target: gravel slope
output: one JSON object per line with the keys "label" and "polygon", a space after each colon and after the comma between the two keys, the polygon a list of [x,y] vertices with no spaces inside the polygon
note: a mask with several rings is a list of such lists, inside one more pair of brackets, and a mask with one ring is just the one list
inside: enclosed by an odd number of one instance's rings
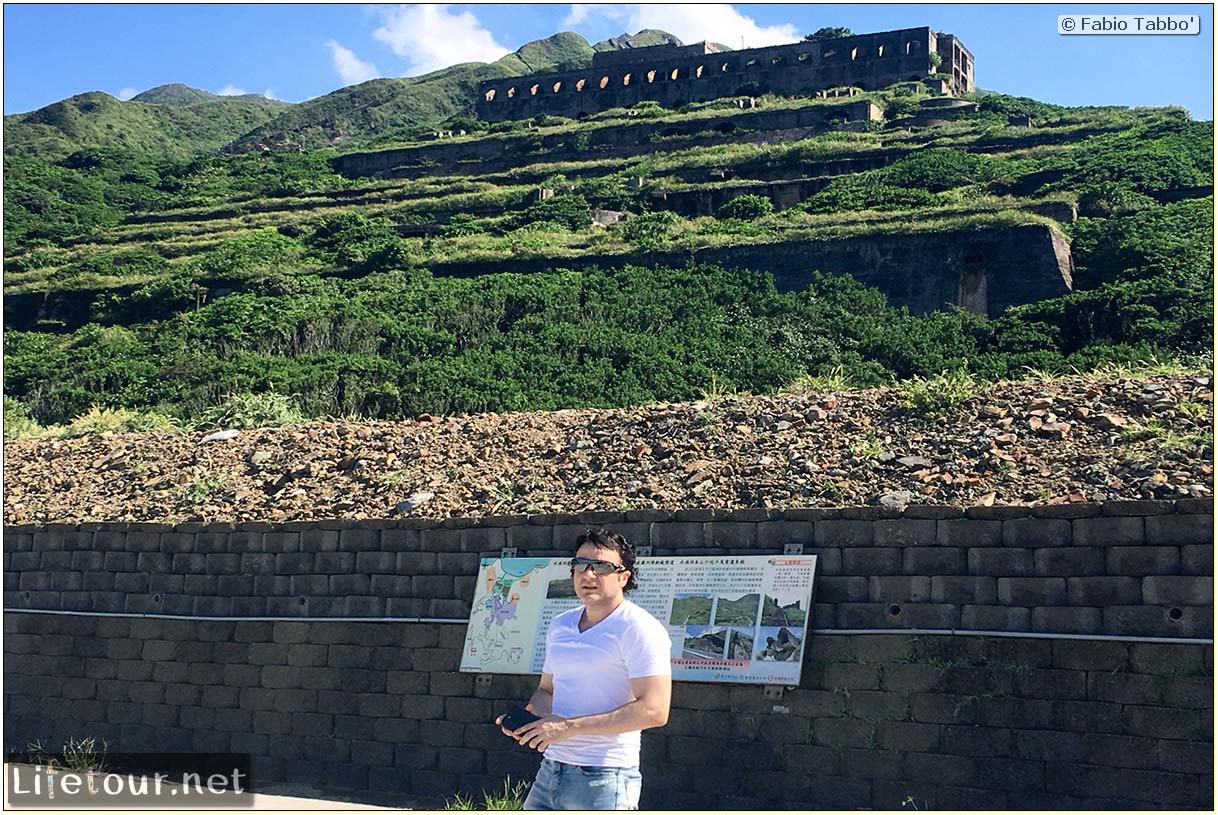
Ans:
{"label": "gravel slope", "polygon": [[232,438],[208,441],[203,433],[151,433],[19,442],[5,445],[5,523],[90,522],[281,521],[335,518],[442,517],[665,508],[802,507],[921,503],[959,506],[1209,496],[1213,489],[1213,380],[1207,374],[1098,380],[1082,377],[1000,384],[933,420],[901,406],[900,394],[890,389],[721,399],[620,409],[473,415],[403,421],[325,422],[235,432]]}

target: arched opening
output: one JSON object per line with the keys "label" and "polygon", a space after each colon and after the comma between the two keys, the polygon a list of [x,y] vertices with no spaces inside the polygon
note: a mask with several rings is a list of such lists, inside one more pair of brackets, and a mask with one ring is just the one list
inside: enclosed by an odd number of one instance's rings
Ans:
{"label": "arched opening", "polygon": [[798,61],[803,62],[808,60],[811,56],[810,52],[805,52],[798,55]]}
{"label": "arched opening", "polygon": [[850,58],[852,61],[857,59],[859,49],[856,47],[851,49]]}
{"label": "arched opening", "polygon": [[587,79],[581,79],[576,82],[575,87],[576,92],[582,92],[586,84]]}
{"label": "arched opening", "polygon": [[607,87],[609,83],[609,76],[603,76],[599,82],[599,86],[602,90]]}
{"label": "arched opening", "polygon": [[646,73],[646,79],[648,83],[653,83],[655,79],[657,71],[653,69]]}
{"label": "arched opening", "polygon": [[758,60],[754,58],[749,60],[745,65],[746,69],[754,68],[758,66]]}
{"label": "arched opening", "polygon": [[828,59],[833,57],[837,54],[836,50],[831,50],[823,51],[822,56],[823,59]]}
{"label": "arched opening", "polygon": [[516,94],[517,90],[515,86],[508,88],[507,93],[508,98],[513,98]]}
{"label": "arched opening", "polygon": [[725,73],[729,72],[730,68],[730,63],[724,62],[721,67],[720,72]]}
{"label": "arched opening", "polygon": [[555,82],[552,87],[552,93],[557,93],[561,91],[562,85],[562,80]]}
{"label": "arched opening", "polygon": [[669,76],[670,80],[674,81],[678,79],[680,74],[680,68],[674,68],[671,72]]}
{"label": "arched opening", "polygon": [[696,78],[702,78],[704,71],[704,66],[700,65],[696,67],[695,74]]}
{"label": "arched opening", "polygon": [[910,41],[905,44],[905,54],[908,55],[918,50],[919,44],[917,41]]}
{"label": "arched opening", "polygon": [[530,88],[530,96],[536,96],[539,90],[539,84],[533,84]]}
{"label": "arched opening", "polygon": [[776,56],[771,61],[771,66],[779,66],[785,64],[786,61],[784,57],[780,56]]}
{"label": "arched opening", "polygon": [[489,102],[494,100],[496,96],[496,89],[491,89],[486,92],[485,97],[485,101]]}
{"label": "arched opening", "polygon": [[879,45],[877,51],[877,56],[882,58],[885,54],[885,45]]}
{"label": "arched opening", "polygon": [[632,74],[626,73],[623,77],[623,86],[629,86],[632,80]]}

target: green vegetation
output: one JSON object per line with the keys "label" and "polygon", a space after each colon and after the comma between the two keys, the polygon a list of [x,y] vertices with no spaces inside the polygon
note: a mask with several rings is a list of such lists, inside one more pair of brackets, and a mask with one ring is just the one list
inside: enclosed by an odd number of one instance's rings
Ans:
{"label": "green vegetation", "polygon": [[503,789],[496,792],[488,792],[483,789],[481,802],[477,802],[471,797],[459,793],[445,803],[444,810],[478,810],[487,811],[510,810],[523,810],[531,782],[522,781],[512,784],[510,776],[504,779]]}
{"label": "green vegetation", "polygon": [[[463,114],[478,79],[587,60],[592,46],[563,34],[488,66],[456,69],[410,80],[380,80],[286,109],[242,145],[328,145],[339,131],[353,134],[342,151],[381,142],[418,145],[445,116],[458,144],[484,139],[525,146],[513,167],[493,175],[432,174],[416,179],[352,180],[333,172],[334,149],[212,153],[233,130],[222,115],[193,142],[158,124],[173,148],[100,138],[94,124],[130,113],[154,124],[229,101],[183,88],[161,88],[137,102],[66,100],[55,140],[16,126],[5,145],[6,294],[80,293],[82,319],[48,320],[5,332],[5,437],[144,429],[248,427],[326,416],[382,417],[631,404],[733,392],[760,393],[898,384],[907,408],[934,418],[992,380],[1132,366],[1206,351],[1213,317],[1213,199],[1187,197],[1213,182],[1213,128],[1170,109],[1065,108],[993,93],[978,98],[978,111],[933,129],[825,133],[780,144],[753,143],[745,131],[728,136],[711,125],[732,112],[720,99],[673,112],[652,104],[599,113],[582,122],[554,117],[490,125]],[[851,279],[814,274],[805,291],[779,293],[767,274],[688,261],[707,248],[1024,225],[1045,224],[1071,240],[1076,265],[1074,293],[988,317],[951,310],[916,318]],[[629,156],[601,149],[603,130],[643,121],[655,125],[653,149]],[[663,196],[730,185],[714,217],[682,218]],[[465,279],[432,276],[440,264],[510,261],[529,272]],[[819,190],[797,206],[775,210],[766,182],[817,177]],[[893,112],[911,111],[927,90],[907,84],[862,95]],[[845,101],[760,97],[771,111],[842,105]],[[1073,224],[1049,221],[1038,208],[1077,201],[1083,217]],[[624,210],[630,217],[609,229],[590,224],[589,208]],[[576,150],[555,162],[540,140],[553,138]],[[607,270],[588,261],[624,257],[638,264]],[[1008,124],[1012,116],[1030,116],[1036,128]],[[855,453],[879,455],[870,442]]]}
{"label": "green vegetation", "polygon": [[674,598],[672,610],[670,617],[670,625],[709,625],[712,601],[710,597],[696,596]]}

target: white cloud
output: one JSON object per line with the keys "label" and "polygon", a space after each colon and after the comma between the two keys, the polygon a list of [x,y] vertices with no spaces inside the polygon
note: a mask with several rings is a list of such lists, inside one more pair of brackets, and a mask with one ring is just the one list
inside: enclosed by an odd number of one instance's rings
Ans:
{"label": "white cloud", "polygon": [[642,29],[659,29],[675,35],[685,43],[694,43],[704,40],[721,43],[733,48],[750,48],[797,42],[802,38],[799,30],[792,24],[762,26],[729,4],[715,3],[711,4],[574,4],[562,26],[570,26],[585,22],[593,13],[624,24],[626,31],[633,34]]}
{"label": "white cloud", "polygon": [[373,64],[359,59],[354,52],[332,39],[324,43],[331,50],[333,66],[345,84],[349,85],[361,83],[381,76],[379,69]]}
{"label": "white cloud", "polygon": [[131,87],[124,87],[116,93],[116,98],[125,101],[130,100],[140,92],[136,89]]}
{"label": "white cloud", "polygon": [[275,93],[273,89],[268,87],[263,91],[261,95],[270,100],[282,101]]}
{"label": "white cloud", "polygon": [[216,91],[216,94],[222,96],[235,96],[246,95],[248,92],[244,89],[231,83]]}
{"label": "white cloud", "polygon": [[472,12],[453,13],[446,4],[434,5],[403,5],[381,11],[384,24],[373,32],[374,38],[388,45],[395,54],[411,62],[402,75],[411,76],[426,73],[459,63],[472,61],[493,62],[511,51],[496,41]]}

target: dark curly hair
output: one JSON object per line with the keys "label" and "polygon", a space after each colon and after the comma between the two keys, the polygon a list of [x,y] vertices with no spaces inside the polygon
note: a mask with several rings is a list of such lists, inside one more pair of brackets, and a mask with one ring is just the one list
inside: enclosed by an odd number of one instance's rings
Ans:
{"label": "dark curly hair", "polygon": [[624,592],[637,588],[636,556],[632,545],[621,535],[602,528],[589,528],[576,538],[574,549],[576,553],[583,544],[590,544],[598,548],[617,552],[623,565],[631,573],[624,588]]}

